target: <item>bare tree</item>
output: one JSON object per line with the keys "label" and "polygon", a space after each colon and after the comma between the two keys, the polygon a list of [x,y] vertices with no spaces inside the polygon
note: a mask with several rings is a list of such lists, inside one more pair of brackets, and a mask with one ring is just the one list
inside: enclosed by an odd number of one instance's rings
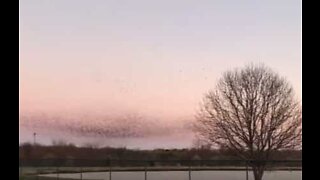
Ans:
{"label": "bare tree", "polygon": [[292,149],[301,147],[302,127],[302,116],[301,105],[294,97],[293,89],[286,80],[275,73],[270,69],[262,65],[249,65],[242,69],[226,72],[217,84],[216,89],[206,94],[197,117],[195,128],[198,135],[216,146],[230,149],[236,152],[241,158],[253,160],[250,165],[253,170],[255,180],[261,180],[266,166],[263,160],[269,160],[272,152],[279,150]]}

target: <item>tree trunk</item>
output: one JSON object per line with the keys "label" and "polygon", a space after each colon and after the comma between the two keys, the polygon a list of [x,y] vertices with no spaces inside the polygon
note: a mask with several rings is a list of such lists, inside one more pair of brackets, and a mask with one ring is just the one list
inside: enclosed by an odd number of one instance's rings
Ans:
{"label": "tree trunk", "polygon": [[262,180],[262,178],[264,171],[264,166],[259,166],[261,165],[257,166],[254,166],[252,167],[254,176],[254,180]]}

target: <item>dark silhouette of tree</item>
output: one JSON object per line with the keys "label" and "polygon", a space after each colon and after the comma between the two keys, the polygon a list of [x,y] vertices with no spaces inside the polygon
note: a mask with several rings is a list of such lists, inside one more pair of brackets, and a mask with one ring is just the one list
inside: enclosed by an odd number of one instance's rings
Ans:
{"label": "dark silhouette of tree", "polygon": [[215,89],[206,94],[197,117],[195,128],[197,135],[216,146],[229,149],[235,151],[239,157],[249,160],[252,160],[250,164],[253,170],[255,180],[261,180],[265,169],[266,165],[264,160],[269,160],[273,151],[301,148],[302,127],[301,129],[302,120],[301,105],[294,97],[293,89],[286,80],[265,66],[261,65],[249,65],[244,68],[226,72],[218,83]]}

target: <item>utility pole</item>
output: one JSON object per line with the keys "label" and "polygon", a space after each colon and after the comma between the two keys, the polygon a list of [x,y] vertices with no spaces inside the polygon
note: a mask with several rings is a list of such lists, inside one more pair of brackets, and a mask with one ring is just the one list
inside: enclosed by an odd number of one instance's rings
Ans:
{"label": "utility pole", "polygon": [[34,145],[36,145],[36,133],[35,132],[33,133],[34,139]]}

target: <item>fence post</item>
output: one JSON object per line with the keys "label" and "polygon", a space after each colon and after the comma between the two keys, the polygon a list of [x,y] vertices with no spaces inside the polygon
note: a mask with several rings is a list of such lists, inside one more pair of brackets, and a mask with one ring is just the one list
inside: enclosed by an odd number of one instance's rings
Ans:
{"label": "fence post", "polygon": [[191,165],[189,163],[189,173],[188,171],[189,176],[189,180],[191,180]]}
{"label": "fence post", "polygon": [[82,180],[82,166],[80,169],[80,179]]}
{"label": "fence post", "polygon": [[36,174],[36,179],[39,180],[39,169],[37,167]]}
{"label": "fence post", "polygon": [[56,170],[57,176],[57,180],[59,180],[59,167],[57,167]]}
{"label": "fence post", "polygon": [[147,165],[145,165],[145,180],[147,180]]}
{"label": "fence post", "polygon": [[112,173],[111,162],[110,160],[109,167],[109,180],[112,180]]}
{"label": "fence post", "polygon": [[248,161],[246,161],[246,180],[248,180]]}

